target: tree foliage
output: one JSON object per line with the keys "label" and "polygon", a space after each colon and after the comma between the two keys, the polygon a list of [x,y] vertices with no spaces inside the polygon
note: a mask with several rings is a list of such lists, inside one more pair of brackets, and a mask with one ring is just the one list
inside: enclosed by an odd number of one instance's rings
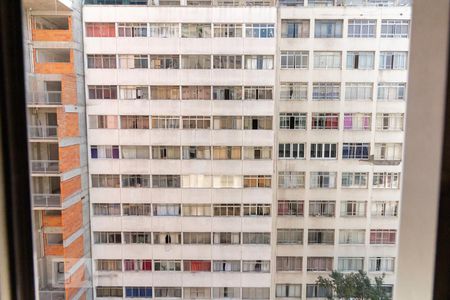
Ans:
{"label": "tree foliage", "polygon": [[384,273],[381,277],[375,277],[373,285],[366,272],[361,271],[354,273],[343,274],[335,270],[326,278],[319,276],[316,282],[319,286],[329,291],[328,299],[360,300],[389,300],[390,298],[387,293],[383,286]]}

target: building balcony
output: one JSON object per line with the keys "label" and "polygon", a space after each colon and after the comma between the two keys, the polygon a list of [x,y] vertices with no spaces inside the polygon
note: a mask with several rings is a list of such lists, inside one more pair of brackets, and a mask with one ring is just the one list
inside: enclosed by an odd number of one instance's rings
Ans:
{"label": "building balcony", "polygon": [[59,290],[52,291],[48,291],[40,290],[39,293],[39,299],[42,300],[65,300],[65,294],[64,290],[59,291]]}
{"label": "building balcony", "polygon": [[33,208],[36,209],[52,209],[50,208],[56,209],[61,208],[61,195],[59,194],[39,194],[34,193],[32,194]]}
{"label": "building balcony", "polygon": [[38,92],[32,93],[32,94],[27,100],[28,105],[33,106],[54,106],[61,105],[61,91],[49,91],[45,92]]}
{"label": "building balcony", "polygon": [[32,174],[58,174],[59,172],[59,161],[57,160],[31,160],[31,168]]}
{"label": "building balcony", "polygon": [[72,41],[71,17],[65,16],[53,16],[49,15],[47,16],[34,16],[32,19],[32,41]]}
{"label": "building balcony", "polygon": [[48,139],[52,140],[52,139],[56,140],[58,136],[57,135],[57,126],[43,125],[31,125],[33,126],[28,126],[29,128],[29,137],[32,139]]}

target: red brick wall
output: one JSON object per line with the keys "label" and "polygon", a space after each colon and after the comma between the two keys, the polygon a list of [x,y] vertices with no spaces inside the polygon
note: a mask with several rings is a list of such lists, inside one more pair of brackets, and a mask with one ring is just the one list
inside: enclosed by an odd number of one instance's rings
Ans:
{"label": "red brick wall", "polygon": [[66,137],[78,137],[79,135],[79,122],[78,124],[79,118],[78,113],[68,113],[64,112],[64,108],[58,108],[57,111],[58,133],[59,140],[60,139]]}
{"label": "red brick wall", "polygon": [[81,179],[80,175],[79,175],[69,179],[61,182],[60,186],[61,188],[61,197],[62,201],[79,191],[81,190]]}
{"label": "red brick wall", "polygon": [[82,212],[83,214],[82,207],[82,202],[80,201],[75,204],[67,208],[62,211],[62,217],[63,235],[64,239],[66,239],[82,227]]}
{"label": "red brick wall", "polygon": [[79,258],[83,256],[84,252],[84,238],[85,237],[81,236],[71,243],[68,247],[64,248],[65,268],[67,270],[68,270],[77,262]]}
{"label": "red brick wall", "polygon": [[77,104],[77,93],[76,76],[72,74],[65,74],[61,76],[62,92],[62,104],[70,104],[74,105]]}
{"label": "red brick wall", "polygon": [[80,146],[78,145],[71,145],[73,146],[64,147],[60,147],[59,150],[59,166],[60,172],[66,172],[80,167]]}
{"label": "red brick wall", "polygon": [[46,74],[70,74],[75,72],[74,67],[74,58],[73,49],[70,50],[70,62],[50,62],[38,63],[36,60],[36,51],[34,48],[33,52],[34,60],[34,71],[35,73]]}
{"label": "red brick wall", "polygon": [[71,41],[72,39],[72,19],[69,15],[68,20],[68,29],[66,30],[48,30],[34,29],[34,21],[33,19],[32,26],[32,40],[35,41]]}

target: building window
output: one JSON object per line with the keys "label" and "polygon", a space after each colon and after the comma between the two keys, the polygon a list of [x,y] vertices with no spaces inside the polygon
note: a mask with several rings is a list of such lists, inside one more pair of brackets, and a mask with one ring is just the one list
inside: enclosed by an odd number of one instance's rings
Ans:
{"label": "building window", "polygon": [[239,37],[243,37],[242,26],[241,24],[213,24],[214,32],[214,37],[228,38]]}
{"label": "building window", "polygon": [[211,216],[212,214],[211,204],[183,204],[183,216],[194,217]]}
{"label": "building window", "polygon": [[180,159],[180,147],[178,146],[153,146],[152,149],[152,159]]}
{"label": "building window", "polygon": [[310,149],[310,158],[313,159],[336,159],[337,155],[337,144],[318,144],[312,143]]}
{"label": "building window", "polygon": [[218,216],[222,217],[227,216],[240,216],[241,214],[241,205],[239,204],[213,204],[213,210],[214,216]]}
{"label": "building window", "polygon": [[214,55],[213,58],[213,68],[216,69],[242,69],[242,56],[240,55]]}
{"label": "building window", "polygon": [[316,7],[321,6],[334,6],[334,0],[309,0],[308,2],[308,6]]}
{"label": "building window", "polygon": [[238,116],[214,116],[213,119],[214,125],[214,129],[224,129],[241,130],[242,128],[242,117]]}
{"label": "building window", "polygon": [[249,288],[243,287],[242,290],[242,299],[269,299],[270,297],[270,288]]}
{"label": "building window", "polygon": [[368,173],[362,172],[343,172],[342,175],[342,180],[341,185],[342,183],[342,188],[364,188],[364,189],[368,187]]}
{"label": "building window", "polygon": [[315,38],[342,38],[342,31],[343,21],[341,20],[315,20]]}
{"label": "building window", "polygon": [[409,20],[382,20],[381,29],[381,37],[384,38],[408,38],[409,34]]}
{"label": "building window", "polygon": [[92,145],[91,148],[91,158],[94,159],[119,159],[119,146],[115,145]]}
{"label": "building window", "polygon": [[213,100],[242,100],[242,87],[238,86],[214,86],[213,89]]}
{"label": "building window", "polygon": [[316,284],[307,284],[306,289],[306,297],[309,298],[326,298],[331,297],[332,293],[332,291],[324,287],[320,286]]}
{"label": "building window", "polygon": [[343,143],[343,147],[342,156],[343,159],[368,159],[369,157],[370,148],[370,144],[368,143]]}
{"label": "building window", "polygon": [[406,87],[406,83],[379,83],[378,86],[378,100],[384,101],[401,100],[405,100]]}
{"label": "building window", "polygon": [[244,130],[272,130],[272,117],[270,116],[245,116],[244,119]]}
{"label": "building window", "polygon": [[276,284],[276,295],[274,295],[278,298],[293,298],[300,299],[301,297],[301,284]]}
{"label": "building window", "polygon": [[241,146],[214,146],[213,149],[213,159],[218,160],[240,160],[241,158],[241,150],[242,150]]}
{"label": "building window", "polygon": [[305,144],[303,143],[296,143],[292,144],[279,144],[278,158],[281,159],[304,159],[305,157]]}
{"label": "building window", "polygon": [[212,184],[211,176],[210,175],[196,174],[192,174],[190,175],[181,175],[182,180],[182,184],[181,187],[184,188],[211,188]]}
{"label": "building window", "polygon": [[119,232],[94,232],[94,244],[121,244],[121,233]]}
{"label": "building window", "polygon": [[347,69],[368,70],[373,70],[374,68],[374,57],[375,53],[373,52],[361,51],[348,51],[347,54]]}
{"label": "building window", "polygon": [[305,172],[297,171],[279,171],[278,174],[278,187],[281,188],[287,189],[287,188],[291,189],[296,188],[304,188],[305,186]]}
{"label": "building window", "polygon": [[63,234],[61,233],[47,233],[45,234],[46,240],[47,245],[63,245]]}
{"label": "building window", "polygon": [[97,286],[96,289],[96,296],[99,297],[118,297],[122,298],[123,296],[123,287],[111,287]]}
{"label": "building window", "polygon": [[395,258],[393,257],[370,257],[369,260],[369,272],[394,272],[395,266]]}
{"label": "building window", "polygon": [[309,59],[309,52],[307,51],[281,51],[281,69],[308,69]]}
{"label": "building window", "polygon": [[404,118],[404,114],[402,113],[377,113],[376,118],[376,130],[379,131],[403,131]]}
{"label": "building window", "polygon": [[118,23],[118,36],[121,37],[147,37],[147,24],[145,23]]}
{"label": "building window", "polygon": [[292,271],[301,272],[302,270],[302,257],[300,256],[297,257],[293,256],[277,256],[276,259],[276,268],[277,272]]}
{"label": "building window", "polygon": [[336,207],[335,201],[309,201],[309,216],[314,217],[334,217],[335,215],[335,205]]}
{"label": "building window", "polygon": [[376,201],[372,202],[371,212],[371,216],[374,217],[397,217],[398,215],[398,208],[399,202],[397,201]]}
{"label": "building window", "polygon": [[117,88],[116,86],[104,85],[89,85],[88,87],[88,91],[89,99],[103,100],[103,99],[107,100],[112,99],[117,99]]}
{"label": "building window", "polygon": [[344,130],[359,130],[366,131],[371,129],[371,114],[369,113],[344,113]]}
{"label": "building window", "polygon": [[112,174],[92,174],[91,176],[92,184],[92,188],[119,188],[120,186],[120,175]]}
{"label": "building window", "polygon": [[178,116],[153,116],[151,117],[152,125],[152,129],[179,129],[180,127],[180,120]]}
{"label": "building window", "polygon": [[122,271],[122,262],[119,258],[119,260],[115,259],[97,259],[95,260],[96,266],[96,270],[99,271]]}
{"label": "building window", "polygon": [[121,151],[122,159],[150,159],[150,151],[148,146],[121,146]]}
{"label": "building window", "polygon": [[156,244],[181,244],[181,233],[177,232],[153,232],[153,243]]}
{"label": "building window", "polygon": [[331,257],[308,257],[307,260],[307,271],[310,272],[325,272],[332,271],[333,267],[333,258]]}
{"label": "building window", "polygon": [[211,233],[209,232],[184,232],[183,235],[183,244],[211,244]]}
{"label": "building window", "polygon": [[93,212],[94,216],[119,216],[121,215],[120,204],[112,203],[94,203],[93,206]]}
{"label": "building window", "polygon": [[150,58],[150,68],[153,69],[179,69],[179,56],[177,55],[151,55]]}
{"label": "building window", "polygon": [[148,88],[147,86],[120,86],[119,89],[119,96],[121,100],[147,100],[149,99],[149,95]]}
{"label": "building window", "polygon": [[88,62],[87,66],[88,68],[97,69],[95,68],[102,69],[115,69],[116,67],[116,55],[87,55],[87,60]]}
{"label": "building window", "polygon": [[213,271],[216,272],[240,272],[241,266],[241,262],[238,260],[217,260],[213,261]]}
{"label": "building window", "polygon": [[182,86],[182,100],[211,100],[211,87],[209,86]]}
{"label": "building window", "polygon": [[209,55],[182,55],[181,58],[181,68],[184,69],[210,69],[211,67],[211,56]]}
{"label": "building window", "polygon": [[303,243],[303,229],[277,229],[277,244],[280,245],[302,245]]}
{"label": "building window", "polygon": [[[183,271],[188,272],[210,272],[211,270],[211,261],[201,260],[184,260],[183,263]],[[181,297],[181,292],[180,295]]]}
{"label": "building window", "polygon": [[268,146],[263,146],[259,147],[257,146],[247,146],[245,147],[244,148],[244,159],[247,160],[267,160],[272,158],[272,147]]}
{"label": "building window", "polygon": [[346,83],[345,86],[345,100],[358,100],[369,101],[373,99],[373,84],[371,83]]}
{"label": "building window", "polygon": [[306,129],[307,116],[306,113],[301,113],[294,112],[290,113],[280,113],[280,117],[279,115],[280,121],[280,129]]}
{"label": "building window", "polygon": [[316,244],[333,245],[334,243],[334,230],[332,229],[312,229],[308,230],[308,244],[312,244],[310,245]]}
{"label": "building window", "polygon": [[214,287],[213,290],[213,299],[220,299],[224,298],[233,299],[239,299],[240,297],[240,288],[238,287]]}
{"label": "building window", "polygon": [[273,69],[274,65],[273,59],[274,61],[274,59],[272,55],[245,55],[245,69],[254,70],[269,70]]}
{"label": "building window", "polygon": [[340,100],[340,83],[324,82],[315,82],[317,83],[313,83],[313,100]]}
{"label": "building window", "polygon": [[278,216],[303,216],[304,214],[304,201],[288,200],[278,200]]}
{"label": "building window", "polygon": [[275,24],[245,24],[246,33],[246,37],[249,38],[273,38],[275,34],[274,25]]}
{"label": "building window", "polygon": [[312,113],[311,124],[311,129],[339,129],[339,114],[337,113]]}
{"label": "building window", "polygon": [[348,20],[348,37],[351,38],[375,38],[376,36],[376,20],[354,19],[350,20]]}
{"label": "building window", "polygon": [[177,287],[155,287],[155,298],[181,298],[182,294],[182,289]]}
{"label": "building window", "polygon": [[154,38],[175,38],[179,37],[179,24],[177,23],[150,23],[149,26],[149,37]]}
{"label": "building window", "polygon": [[120,116],[120,119],[121,129],[149,129],[149,117],[147,116],[140,116],[127,115],[123,116]]}
{"label": "building window", "polygon": [[181,205],[179,204],[153,204],[153,216],[180,216],[181,214]]}
{"label": "building window", "polygon": [[244,100],[273,100],[273,87],[271,86],[245,86],[244,89]]}
{"label": "building window", "polygon": [[242,271],[245,272],[268,273],[270,272],[270,261],[262,260],[244,260],[242,263]]}
{"label": "building window", "polygon": [[365,230],[340,230],[339,233],[339,243],[342,244],[364,244],[365,238]]}
{"label": "building window", "polygon": [[337,173],[335,172],[311,172],[310,177],[310,187],[311,189],[320,188],[336,188],[336,181]]}
{"label": "building window", "polygon": [[151,204],[138,204],[128,203],[124,203],[122,204],[123,212],[123,216],[151,216]]}
{"label": "building window", "polygon": [[179,260],[155,260],[154,263],[154,267],[155,271],[181,271],[181,261]]}
{"label": "building window", "polygon": [[400,51],[392,52],[394,51],[390,52],[380,52],[380,62],[379,69],[382,70],[406,70],[407,66],[407,63],[408,53],[405,51],[398,52]]}
{"label": "building window", "polygon": [[150,188],[150,175],[122,175],[122,187],[125,188]]}
{"label": "building window", "polygon": [[279,5],[282,6],[292,6],[290,7],[304,6],[304,0],[280,0]]}
{"label": "building window", "polygon": [[151,244],[151,233],[149,232],[123,232],[125,245],[126,244]]}
{"label": "building window", "polygon": [[270,216],[271,205],[269,204],[243,204],[243,216]]}
{"label": "building window", "polygon": [[242,188],[243,186],[243,177],[239,175],[214,175],[213,178],[213,188]]}
{"label": "building window", "polygon": [[151,99],[156,100],[180,100],[180,93],[179,86],[152,86],[151,89]]}
{"label": "building window", "polygon": [[182,119],[183,129],[211,129],[211,120],[209,116],[183,116]]}
{"label": "building window", "polygon": [[373,175],[373,188],[384,189],[399,189],[400,179],[400,173],[396,172],[375,172]]}
{"label": "building window", "polygon": [[116,36],[115,31],[115,23],[86,23],[86,37],[114,37]]}
{"label": "building window", "polygon": [[338,271],[343,272],[354,272],[363,271],[364,269],[364,258],[362,257],[339,257],[338,260]]}
{"label": "building window", "polygon": [[211,289],[208,287],[186,287],[184,288],[183,289],[183,295],[184,299],[211,299]]}
{"label": "building window", "polygon": [[377,244],[381,245],[382,244],[395,244],[396,240],[396,230],[390,229],[374,229],[370,230],[370,244]]}
{"label": "building window", "polygon": [[204,159],[208,160],[211,159],[211,147],[209,146],[183,146],[182,149],[183,156],[183,160],[198,159]]}
{"label": "building window", "polygon": [[340,69],[341,67],[341,52],[321,51],[314,51],[314,68],[317,69]]}
{"label": "building window", "polygon": [[265,244],[269,245],[270,243],[270,232],[244,232],[243,235],[243,244]]}
{"label": "building window", "polygon": [[308,20],[282,20],[281,23],[281,37],[284,38],[308,38],[310,34],[310,21]]}
{"label": "building window", "polygon": [[375,143],[374,154],[374,158],[375,160],[396,161],[400,161],[402,158],[402,144],[400,143]]}
{"label": "building window", "polygon": [[137,55],[119,55],[119,66],[120,68],[129,69],[147,69],[148,67],[148,55],[139,55],[135,54]]}
{"label": "building window", "polygon": [[213,235],[213,243],[216,244],[222,244],[229,245],[233,244],[236,245],[240,244],[241,240],[240,238],[241,236],[240,232],[214,232]]}
{"label": "building window", "polygon": [[244,175],[244,188],[271,188],[271,176],[269,175]]}
{"label": "building window", "polygon": [[340,216],[343,217],[365,217],[366,215],[366,208],[367,204],[366,201],[341,201],[341,212]]}
{"label": "building window", "polygon": [[127,271],[152,271],[152,260],[148,259],[125,259],[124,262],[124,270]]}
{"label": "building window", "polygon": [[308,98],[308,85],[307,83],[297,82],[282,82],[280,85],[280,100],[307,100]]}
{"label": "building window", "polygon": [[211,38],[211,24],[189,24],[183,23],[185,24],[181,24],[181,37],[184,38]]}

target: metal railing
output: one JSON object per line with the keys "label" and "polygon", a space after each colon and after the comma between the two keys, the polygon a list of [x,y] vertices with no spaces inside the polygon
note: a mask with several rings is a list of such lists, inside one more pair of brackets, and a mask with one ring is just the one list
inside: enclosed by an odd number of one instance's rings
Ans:
{"label": "metal railing", "polygon": [[65,300],[65,292],[63,291],[39,291],[39,299],[42,300]]}
{"label": "metal railing", "polygon": [[61,199],[60,194],[41,194],[33,193],[32,195],[33,203],[33,207],[38,208],[57,208],[61,207]]}
{"label": "metal railing", "polygon": [[29,134],[30,138],[49,139],[56,139],[57,137],[57,126],[52,126],[46,125],[40,126],[32,125],[30,126],[29,127]]}
{"label": "metal railing", "polygon": [[37,92],[33,93],[29,96],[28,101],[29,104],[42,105],[61,105],[61,91],[48,91],[46,92],[40,92],[42,93]]}
{"label": "metal railing", "polygon": [[55,174],[59,172],[59,161],[57,160],[31,160],[31,169],[33,173]]}

